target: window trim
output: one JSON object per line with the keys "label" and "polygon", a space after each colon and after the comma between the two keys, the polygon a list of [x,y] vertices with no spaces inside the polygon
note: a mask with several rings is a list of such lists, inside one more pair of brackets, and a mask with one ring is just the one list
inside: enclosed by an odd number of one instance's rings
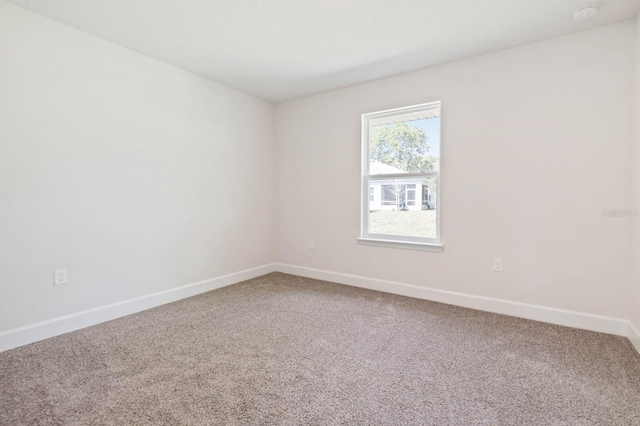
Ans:
{"label": "window trim", "polygon": [[[362,137],[361,146],[361,224],[360,235],[357,239],[358,244],[417,250],[441,252],[444,248],[441,237],[441,198],[440,193],[441,185],[442,152],[440,148],[439,166],[436,172],[391,174],[369,175],[369,123],[371,119],[436,109],[442,109],[441,101],[432,102],[380,111],[361,115],[361,133]],[[371,180],[400,178],[405,179],[429,177],[436,177],[437,183],[435,194],[436,198],[436,238],[429,238],[380,234],[369,233],[369,189]],[[439,143],[441,149],[441,139]],[[442,113],[439,118],[442,119]]]}
{"label": "window trim", "polygon": [[358,245],[387,247],[392,248],[415,250],[437,252],[444,252],[444,245],[436,243],[411,242],[407,241],[400,241],[389,239],[380,239],[361,237],[356,239]]}

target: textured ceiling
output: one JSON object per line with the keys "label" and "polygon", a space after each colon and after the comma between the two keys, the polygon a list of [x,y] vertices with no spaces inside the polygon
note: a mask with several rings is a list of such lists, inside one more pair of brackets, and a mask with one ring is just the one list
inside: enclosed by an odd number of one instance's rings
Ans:
{"label": "textured ceiling", "polygon": [[187,0],[10,0],[10,2],[97,36],[272,102],[278,102],[433,65],[632,18],[640,12],[640,0],[599,0],[600,14],[585,22],[573,22],[571,16],[573,9],[594,2],[588,0]]}

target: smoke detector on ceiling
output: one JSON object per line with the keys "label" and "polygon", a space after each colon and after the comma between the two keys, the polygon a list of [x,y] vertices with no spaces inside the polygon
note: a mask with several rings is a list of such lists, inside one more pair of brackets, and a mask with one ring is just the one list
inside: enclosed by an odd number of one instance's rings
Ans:
{"label": "smoke detector on ceiling", "polygon": [[584,6],[577,9],[573,12],[573,20],[577,22],[578,21],[582,21],[590,18],[598,14],[598,4],[592,4],[590,5]]}

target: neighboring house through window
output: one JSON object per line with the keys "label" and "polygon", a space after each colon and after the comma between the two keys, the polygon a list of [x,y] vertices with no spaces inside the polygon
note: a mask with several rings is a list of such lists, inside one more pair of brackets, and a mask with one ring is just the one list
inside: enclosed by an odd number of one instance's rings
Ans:
{"label": "neighboring house through window", "polygon": [[359,243],[436,251],[441,251],[439,193],[440,169],[440,130],[441,108],[440,101],[415,106],[366,114],[362,115],[362,195],[362,219]]}

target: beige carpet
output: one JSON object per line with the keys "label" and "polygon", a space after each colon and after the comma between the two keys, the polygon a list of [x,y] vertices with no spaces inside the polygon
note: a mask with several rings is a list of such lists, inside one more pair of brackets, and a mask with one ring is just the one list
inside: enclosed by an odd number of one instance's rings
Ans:
{"label": "beige carpet", "polygon": [[196,425],[274,424],[295,425],[352,424],[383,425],[423,424],[454,425],[486,424],[524,425],[640,424],[640,357],[625,338],[556,326],[276,273],[158,308],[0,354],[0,425],[139,425],[143,424]]}

